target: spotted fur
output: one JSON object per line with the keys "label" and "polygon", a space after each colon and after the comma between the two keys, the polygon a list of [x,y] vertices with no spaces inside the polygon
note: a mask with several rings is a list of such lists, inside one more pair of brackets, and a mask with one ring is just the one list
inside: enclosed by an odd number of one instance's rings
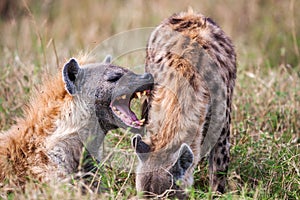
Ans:
{"label": "spotted fur", "polygon": [[[165,20],[152,32],[148,42],[146,56],[146,71],[154,75],[155,86],[148,110],[148,118],[147,135],[144,142],[136,137],[133,140],[133,145],[140,159],[136,177],[137,190],[160,195],[168,189],[179,190],[193,184],[193,170],[202,156],[203,146],[211,120],[214,116],[211,105],[219,99],[213,99],[212,92],[224,89],[220,98],[225,98],[225,108],[220,115],[224,115],[225,124],[221,128],[220,135],[212,149],[209,156],[210,185],[214,191],[224,192],[229,161],[229,147],[231,102],[236,76],[236,55],[231,41],[216,23],[209,18],[191,11],[176,14]],[[180,152],[183,143],[190,147],[192,154],[186,153],[187,157],[183,157]],[[146,157],[140,153],[146,154],[140,148],[146,146],[150,149]],[[213,77],[220,77],[221,85],[216,84],[212,81]],[[194,160],[187,168],[184,164],[185,160]],[[175,186],[177,180],[181,181],[180,187]],[[175,168],[179,170],[174,172],[174,166],[181,166]]]}

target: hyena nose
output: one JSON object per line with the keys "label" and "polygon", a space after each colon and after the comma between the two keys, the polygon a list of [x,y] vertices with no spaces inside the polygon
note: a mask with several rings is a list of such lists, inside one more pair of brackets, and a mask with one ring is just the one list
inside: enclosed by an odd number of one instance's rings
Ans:
{"label": "hyena nose", "polygon": [[141,78],[146,80],[150,80],[154,78],[153,77],[150,73],[144,73],[142,76],[141,74]]}

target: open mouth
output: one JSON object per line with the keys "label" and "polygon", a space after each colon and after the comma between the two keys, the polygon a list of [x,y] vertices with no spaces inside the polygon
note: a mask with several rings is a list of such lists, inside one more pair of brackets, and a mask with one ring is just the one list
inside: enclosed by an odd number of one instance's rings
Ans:
{"label": "open mouth", "polygon": [[142,115],[140,118],[142,119],[138,119],[137,114],[133,110],[132,105],[132,101],[135,101],[136,99],[140,101],[147,101],[151,93],[151,88],[145,85],[137,89],[131,94],[123,94],[119,96],[118,96],[111,102],[110,106],[114,114],[125,124],[130,127],[137,128],[141,128],[145,123],[145,117],[144,119]]}

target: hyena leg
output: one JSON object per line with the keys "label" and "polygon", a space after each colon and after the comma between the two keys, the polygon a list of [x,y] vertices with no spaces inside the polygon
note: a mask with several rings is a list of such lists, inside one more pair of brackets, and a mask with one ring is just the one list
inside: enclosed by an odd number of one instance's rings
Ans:
{"label": "hyena leg", "polygon": [[230,143],[229,138],[230,132],[229,128],[225,127],[223,129],[220,137],[214,148],[212,150],[209,157],[209,172],[210,186],[212,189],[212,191],[217,191],[224,194],[225,190],[226,180],[229,162],[230,150]]}

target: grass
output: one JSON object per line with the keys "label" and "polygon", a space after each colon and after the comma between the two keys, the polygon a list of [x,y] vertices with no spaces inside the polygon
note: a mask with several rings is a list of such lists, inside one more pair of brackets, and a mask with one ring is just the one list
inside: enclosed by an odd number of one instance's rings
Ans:
{"label": "grass", "polygon": [[[135,28],[156,26],[159,22],[173,13],[187,9],[188,5],[208,16],[212,17],[230,36],[235,44],[238,56],[238,75],[233,104],[231,162],[228,179],[229,188],[227,193],[215,198],[224,199],[300,199],[300,65],[299,45],[300,41],[300,13],[296,11],[300,4],[298,0],[280,1],[248,1],[244,0],[206,1],[182,1],[174,3],[170,1],[139,1],[135,0],[121,1],[86,1],[74,2],[69,0],[61,1],[52,0],[48,1],[25,0],[16,2],[17,8],[10,11],[10,17],[0,19],[0,55],[1,59],[0,76],[0,130],[7,130],[14,122],[14,118],[22,115],[21,108],[28,99],[32,88],[41,81],[41,73],[52,73],[69,58],[89,52],[106,39],[115,34]],[[134,167],[126,156],[131,155],[130,140],[131,134],[126,131],[118,130],[109,134],[105,140],[105,156],[114,151],[109,160],[99,165],[100,194],[88,190],[84,195],[80,189],[86,184],[81,180],[74,180],[73,184],[67,183],[40,184],[33,181],[26,186],[25,193],[18,188],[0,187],[0,199],[92,199],[96,198],[107,199],[133,199],[137,196],[134,186]],[[210,199],[212,195],[208,188],[208,178],[204,162],[195,172],[195,186],[190,189],[190,199]],[[127,55],[132,59],[118,59],[116,63],[127,67],[142,63],[143,53]],[[103,49],[103,53],[110,53]]]}

